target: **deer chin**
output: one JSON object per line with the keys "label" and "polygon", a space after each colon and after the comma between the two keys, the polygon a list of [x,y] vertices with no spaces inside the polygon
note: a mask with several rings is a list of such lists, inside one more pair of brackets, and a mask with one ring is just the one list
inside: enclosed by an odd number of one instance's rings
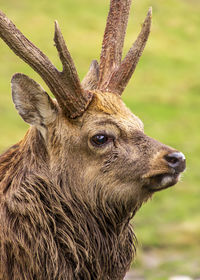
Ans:
{"label": "deer chin", "polygon": [[147,183],[143,186],[149,190],[147,191],[154,192],[155,192],[163,190],[168,188],[174,185],[179,181],[181,174],[182,173],[173,173],[175,174],[169,173],[162,173],[164,174],[160,174],[152,176],[148,178],[148,183]]}

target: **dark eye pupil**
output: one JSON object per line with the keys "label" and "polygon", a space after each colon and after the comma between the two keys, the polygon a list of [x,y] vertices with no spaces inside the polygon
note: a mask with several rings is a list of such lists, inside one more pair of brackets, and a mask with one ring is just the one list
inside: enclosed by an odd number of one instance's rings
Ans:
{"label": "dark eye pupil", "polygon": [[105,135],[96,135],[92,137],[92,142],[97,145],[99,146],[104,144],[108,141],[108,137]]}

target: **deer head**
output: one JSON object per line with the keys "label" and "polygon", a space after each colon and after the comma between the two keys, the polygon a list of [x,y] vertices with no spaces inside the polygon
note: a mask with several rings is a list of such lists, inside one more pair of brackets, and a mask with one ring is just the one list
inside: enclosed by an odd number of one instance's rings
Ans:
{"label": "deer head", "polygon": [[[111,0],[109,13],[103,40],[100,63],[93,61],[85,78],[80,83],[73,61],[67,48],[57,22],[55,22],[55,33],[54,40],[63,68],[61,72],[55,67],[45,55],[26,38],[1,11],[0,16],[0,36],[16,54],[33,68],[43,79],[55,97],[55,100],[50,98],[41,86],[24,74],[15,74],[12,79],[12,95],[15,106],[21,117],[32,126],[20,145],[24,146],[34,142],[37,145],[44,145],[47,157],[45,164],[52,181],[63,186],[64,191],[77,191],[84,199],[95,207],[100,200],[101,207],[117,209],[126,217],[133,213],[155,192],[169,187],[177,183],[181,173],[185,168],[185,158],[183,154],[145,135],[142,122],[126,106],[121,99],[121,95],[134,71],[145,46],[150,32],[152,12],[150,8],[140,33],[133,45],[122,61],[122,51],[131,0]],[[36,151],[34,155],[36,159],[32,165],[27,162],[28,169],[36,168],[41,157]],[[45,172],[38,167],[36,172]]]}

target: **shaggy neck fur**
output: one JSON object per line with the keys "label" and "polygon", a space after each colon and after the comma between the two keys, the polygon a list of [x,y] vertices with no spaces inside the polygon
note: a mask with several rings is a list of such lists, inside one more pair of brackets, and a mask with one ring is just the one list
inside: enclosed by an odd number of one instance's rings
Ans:
{"label": "shaggy neck fur", "polygon": [[1,248],[0,273],[0,279],[9,280],[54,280],[119,280],[123,279],[129,267],[135,251],[134,243],[135,239],[133,232],[129,223],[130,217],[126,219],[122,209],[118,210],[102,202],[100,193],[96,198],[95,207],[90,205],[81,194],[81,186],[72,186],[67,179],[68,174],[60,172],[53,179],[49,171],[49,157],[42,137],[37,130],[31,130],[21,142],[11,148],[0,157],[0,186],[2,221],[0,232]]}

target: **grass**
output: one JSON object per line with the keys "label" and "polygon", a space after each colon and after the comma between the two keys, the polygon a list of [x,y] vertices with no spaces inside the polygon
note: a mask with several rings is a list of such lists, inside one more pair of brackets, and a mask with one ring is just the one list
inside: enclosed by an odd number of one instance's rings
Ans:
{"label": "grass", "polygon": [[[123,96],[125,103],[143,120],[147,134],[184,152],[187,158],[187,170],[181,182],[175,187],[155,195],[151,202],[146,203],[136,216],[134,222],[135,229],[140,245],[137,262],[135,264],[136,269],[142,269],[145,280],[167,279],[173,274],[185,274],[195,277],[200,277],[200,260],[197,248],[200,243],[200,190],[199,186],[200,176],[199,168],[200,148],[200,135],[199,131],[200,119],[200,81],[199,77],[200,69],[200,39],[199,35],[200,21],[200,2],[196,0],[139,0],[134,1],[126,37],[125,52],[129,48],[137,34],[149,6],[153,6],[153,22],[152,33],[145,51],[136,71]],[[1,8],[15,23],[23,33],[50,57],[57,67],[61,67],[52,41],[53,35],[53,19],[58,19],[68,46],[77,66],[81,79],[87,71],[91,60],[99,58],[101,43],[109,1],[103,0],[63,0],[57,1],[37,0],[33,1],[17,0],[11,0],[1,3]],[[22,138],[28,127],[17,114],[11,101],[10,80],[15,71],[25,73],[41,83],[43,87],[48,90],[39,76],[9,50],[1,40],[0,45],[0,123],[1,130],[0,145],[0,151],[2,151]],[[148,267],[143,258],[149,254],[153,258],[154,254],[159,257],[160,261],[155,267]]]}

